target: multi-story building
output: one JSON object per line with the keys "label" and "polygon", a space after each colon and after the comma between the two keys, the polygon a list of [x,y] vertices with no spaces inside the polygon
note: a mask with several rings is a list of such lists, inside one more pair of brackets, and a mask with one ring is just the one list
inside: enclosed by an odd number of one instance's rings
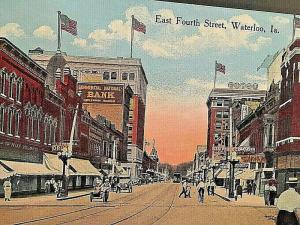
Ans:
{"label": "multi-story building", "polygon": [[[208,125],[207,148],[209,158],[213,158],[215,160],[224,160],[226,155],[226,151],[230,147],[236,146],[235,130],[236,124],[252,111],[254,111],[265,98],[265,91],[261,90],[257,90],[258,86],[257,84],[233,83],[229,83],[228,88],[217,88],[212,90],[207,100],[208,114]],[[233,113],[237,107],[236,102],[240,102],[239,113]]]}
{"label": "multi-story building", "polygon": [[278,188],[279,193],[283,191],[286,187],[286,182],[289,177],[297,176],[299,180],[300,172],[300,109],[299,105],[300,101],[300,80],[299,76],[300,64],[300,38],[292,41],[287,47],[282,56],[281,73],[282,78],[281,85],[280,102],[278,114],[278,129],[275,155],[276,153],[276,177],[279,183]]}
{"label": "multi-story building", "polygon": [[[88,83],[124,84],[130,86],[133,91],[134,95],[131,101],[131,109],[129,113],[129,121],[128,126],[129,130],[128,139],[129,137],[127,156],[128,160],[130,163],[133,176],[138,176],[141,170],[143,153],[144,133],[145,110],[146,104],[146,94],[148,82],[140,59],[118,57],[114,58],[91,57],[73,56],[65,55],[64,57],[68,64],[68,66],[72,71],[73,76],[77,78],[79,82]],[[37,62],[45,68],[46,68],[49,61],[54,52],[45,51],[39,48],[29,51],[29,55]]]}

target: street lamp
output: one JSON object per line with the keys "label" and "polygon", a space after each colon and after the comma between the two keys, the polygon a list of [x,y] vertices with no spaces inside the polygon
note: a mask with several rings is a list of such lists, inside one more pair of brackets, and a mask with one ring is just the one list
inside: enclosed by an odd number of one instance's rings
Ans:
{"label": "street lamp", "polygon": [[234,190],[235,176],[234,171],[235,173],[235,165],[240,161],[237,159],[236,152],[232,152],[232,155],[231,153],[229,161],[230,163],[230,179],[229,192],[229,196],[227,197],[232,198],[234,198]]}
{"label": "street lamp", "polygon": [[203,167],[203,174],[204,172],[203,176],[205,182],[206,180],[206,176],[207,166],[205,164]]}
{"label": "street lamp", "polygon": [[57,153],[59,159],[62,160],[63,164],[63,168],[62,181],[62,189],[59,189],[58,197],[68,196],[68,181],[67,179],[65,167],[66,167],[68,160],[69,159],[72,157],[72,153],[70,152],[62,151]]}

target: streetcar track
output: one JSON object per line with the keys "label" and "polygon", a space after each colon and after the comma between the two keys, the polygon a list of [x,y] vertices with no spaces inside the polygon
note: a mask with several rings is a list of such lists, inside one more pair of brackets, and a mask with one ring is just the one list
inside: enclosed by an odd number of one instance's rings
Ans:
{"label": "streetcar track", "polygon": [[[131,218],[141,213],[149,208],[154,205],[154,203],[158,200],[156,199],[160,198],[161,194],[165,192],[165,190],[163,191],[157,195],[151,203],[152,204],[150,204],[142,209],[128,216],[118,220],[112,223],[109,224],[112,225],[118,224]],[[167,189],[166,187],[166,191],[169,191],[168,187]]]}
{"label": "streetcar track", "polygon": [[[14,223],[14,225],[18,225],[34,223],[41,221],[43,221],[53,219],[60,217],[66,216],[72,214],[89,210],[101,207],[104,207],[109,208],[104,210],[98,211],[96,213],[92,213],[93,215],[98,213],[106,211],[115,206],[106,205],[96,206],[98,205],[94,205],[81,209],[79,209],[67,212],[54,215],[50,216],[42,217],[26,221],[25,221]],[[145,191],[132,198],[129,198],[128,201],[131,201],[137,198],[142,195],[147,191],[145,189]],[[127,195],[128,196],[123,196],[111,202],[118,202],[118,201],[126,199],[126,197],[131,197]],[[70,222],[71,221],[69,221],[61,223],[62,224]],[[78,218],[73,221],[80,219]],[[91,214],[86,215],[87,216]]]}

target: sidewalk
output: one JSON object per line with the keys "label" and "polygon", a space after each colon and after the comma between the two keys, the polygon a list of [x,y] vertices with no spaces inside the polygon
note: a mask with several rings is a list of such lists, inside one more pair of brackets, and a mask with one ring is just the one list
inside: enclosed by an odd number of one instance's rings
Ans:
{"label": "sidewalk", "polygon": [[248,195],[247,193],[243,193],[243,197],[242,198],[239,196],[236,202],[234,198],[228,198],[228,188],[226,193],[226,189],[222,187],[217,187],[215,191],[215,194],[227,201],[231,201],[234,205],[235,204],[242,206],[259,206],[263,207],[265,206],[264,202],[264,198],[256,195]]}
{"label": "sidewalk", "polygon": [[[62,199],[58,200],[55,193],[50,193],[52,194],[43,194],[30,196],[14,197],[11,198],[11,201],[4,201],[4,198],[0,198],[0,207],[6,206],[27,205],[61,205],[65,204],[66,201],[61,201],[65,199]],[[82,190],[75,190],[69,191],[69,195],[67,199],[65,200],[72,199],[82,197],[87,195],[90,193],[91,189],[84,189]]]}

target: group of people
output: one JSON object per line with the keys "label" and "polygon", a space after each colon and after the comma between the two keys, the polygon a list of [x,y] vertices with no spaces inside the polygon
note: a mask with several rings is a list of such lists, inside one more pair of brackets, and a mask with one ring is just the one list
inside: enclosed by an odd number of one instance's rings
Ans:
{"label": "group of people", "polygon": [[277,194],[277,190],[275,182],[271,180],[270,182],[266,182],[265,186],[264,187],[264,197],[265,205],[268,206],[273,205],[274,207],[275,203],[275,199]]}
{"label": "group of people", "polygon": [[[255,182],[251,183],[252,182],[247,182],[247,187],[246,185],[247,194],[249,195],[253,195],[251,194],[255,195],[257,186]],[[243,188],[239,182],[238,181],[235,185],[235,195],[234,193],[235,200],[237,200],[239,196],[240,197],[242,198],[243,196]]]}
{"label": "group of people", "polygon": [[[215,183],[213,180],[209,180],[206,182],[205,183],[203,179],[196,181],[196,187],[198,194],[198,198],[199,202],[203,203],[204,201],[204,194],[205,190],[207,190],[207,194],[210,195],[214,195],[215,193],[216,184]],[[183,194],[184,196],[184,198],[191,198],[191,187],[187,182],[185,179],[183,182],[182,180],[182,189],[180,194],[179,195],[179,199]]]}
{"label": "group of people", "polygon": [[50,193],[54,193],[59,194],[61,189],[62,189],[62,181],[58,180],[56,183],[56,180],[53,178],[50,179],[52,180],[46,180],[45,185],[45,193],[49,194]]}
{"label": "group of people", "polygon": [[[103,184],[99,178],[95,178],[93,186],[94,186],[94,191],[93,193],[95,197],[102,197],[104,202],[106,202],[108,201],[109,193],[111,189],[111,185],[109,181],[109,179],[105,178]],[[101,195],[103,196],[100,196]]]}

